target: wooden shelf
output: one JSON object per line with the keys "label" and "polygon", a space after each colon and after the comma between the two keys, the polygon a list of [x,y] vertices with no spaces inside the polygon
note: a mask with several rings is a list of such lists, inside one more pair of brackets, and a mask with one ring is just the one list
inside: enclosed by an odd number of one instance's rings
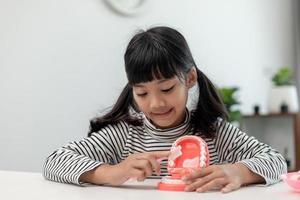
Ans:
{"label": "wooden shelf", "polygon": [[293,169],[293,171],[297,171],[300,170],[300,113],[271,113],[269,114],[265,114],[249,115],[245,115],[242,117],[246,119],[249,118],[287,118],[292,118],[293,122],[293,131],[294,137],[295,155],[295,169]]}
{"label": "wooden shelf", "polygon": [[243,118],[259,118],[259,117],[263,118],[278,117],[295,117],[295,116],[300,114],[298,113],[270,113],[268,114],[261,114],[247,115],[243,115]]}

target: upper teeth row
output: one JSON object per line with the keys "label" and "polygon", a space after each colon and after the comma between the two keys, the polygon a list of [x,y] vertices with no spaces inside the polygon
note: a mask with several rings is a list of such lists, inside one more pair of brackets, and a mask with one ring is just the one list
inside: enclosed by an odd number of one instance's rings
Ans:
{"label": "upper teeth row", "polygon": [[200,153],[201,151],[200,156],[200,167],[205,167],[206,165],[206,147],[205,143],[201,141],[201,146],[200,144],[201,148],[201,150]]}
{"label": "upper teeth row", "polygon": [[[170,167],[173,167],[175,165],[174,160],[178,157],[182,155],[182,153],[181,149],[182,149],[180,145],[173,147],[171,150],[172,153],[170,157],[169,158],[169,163],[168,163]],[[205,167],[206,165],[206,159],[207,161],[206,153],[207,155],[206,151],[206,147],[205,143],[201,141],[200,146],[200,164],[199,162],[200,167]]]}

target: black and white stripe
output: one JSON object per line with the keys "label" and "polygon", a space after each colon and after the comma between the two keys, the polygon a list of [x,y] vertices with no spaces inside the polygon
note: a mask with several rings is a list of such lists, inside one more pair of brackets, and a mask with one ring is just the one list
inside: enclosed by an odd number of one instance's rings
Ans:
{"label": "black and white stripe", "polygon": [[[115,125],[109,125],[100,131],[94,133],[90,136],[79,141],[72,142],[63,147],[59,148],[48,157],[44,165],[44,176],[48,179],[53,181],[77,184],[83,184],[79,180],[80,175],[85,172],[91,170],[104,163],[115,164],[119,163],[131,154],[139,152],[144,152],[170,150],[172,143],[179,137],[185,135],[193,135],[189,127],[190,114],[187,113],[186,118],[183,124],[175,128],[164,130],[155,128],[141,113],[144,120],[144,126],[135,126],[129,125],[122,121]],[[267,145],[258,141],[254,138],[247,135],[229,123],[220,121],[218,122],[217,137],[213,139],[202,137],[208,145],[210,156],[210,164],[234,163],[238,162],[242,163],[254,172],[261,175],[266,181],[267,186],[280,180],[280,175],[286,172],[286,164],[284,159],[278,152]],[[169,175],[166,168],[168,162],[164,159],[161,163],[161,176]],[[159,176],[152,175],[152,178]],[[196,134],[201,137],[201,133]]]}

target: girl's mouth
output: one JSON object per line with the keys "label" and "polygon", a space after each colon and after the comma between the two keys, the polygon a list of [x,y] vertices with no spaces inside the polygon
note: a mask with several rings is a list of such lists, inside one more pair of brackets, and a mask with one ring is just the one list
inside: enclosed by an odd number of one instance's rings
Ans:
{"label": "girl's mouth", "polygon": [[154,113],[156,112],[152,112],[152,114],[154,117],[163,118],[168,116],[173,110],[174,109],[171,109],[165,112],[160,112]]}

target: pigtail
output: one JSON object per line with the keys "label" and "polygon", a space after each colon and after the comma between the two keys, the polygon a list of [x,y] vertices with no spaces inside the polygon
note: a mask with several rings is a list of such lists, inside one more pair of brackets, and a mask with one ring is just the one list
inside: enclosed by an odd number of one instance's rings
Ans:
{"label": "pigtail", "polygon": [[227,119],[227,113],[224,105],[219,95],[217,90],[211,81],[207,78],[203,72],[201,72],[196,66],[197,76],[197,80],[199,87],[199,97],[196,110],[193,111],[191,122],[193,127],[193,132],[202,132],[206,137],[212,138],[215,136],[216,128],[216,123],[220,117],[222,119]]}
{"label": "pigtail", "polygon": [[103,116],[95,118],[90,121],[90,129],[88,135],[89,137],[94,132],[98,131],[102,128],[109,124],[115,124],[122,120],[130,124],[136,125],[140,125],[141,123],[139,120],[131,116],[130,117],[129,109],[132,108],[135,110],[137,110],[133,102],[133,100],[132,87],[127,83],[117,100],[115,104],[110,111]]}

